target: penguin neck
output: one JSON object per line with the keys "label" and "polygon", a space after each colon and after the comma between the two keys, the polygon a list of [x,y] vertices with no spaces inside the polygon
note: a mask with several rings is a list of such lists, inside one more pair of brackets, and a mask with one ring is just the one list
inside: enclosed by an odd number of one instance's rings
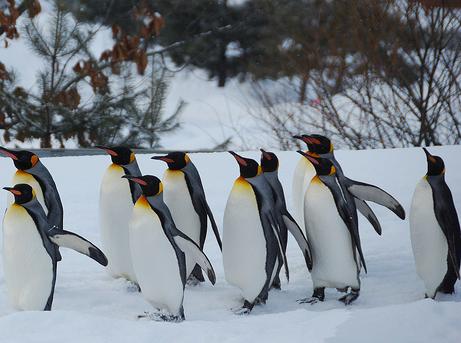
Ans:
{"label": "penguin neck", "polygon": [[[142,174],[138,165],[136,159],[134,161],[126,165],[122,165],[119,167],[122,167],[125,173],[126,174],[132,176],[138,176],[142,175]],[[132,181],[128,180],[129,185],[133,203],[135,203],[142,194],[142,191],[140,185]]]}

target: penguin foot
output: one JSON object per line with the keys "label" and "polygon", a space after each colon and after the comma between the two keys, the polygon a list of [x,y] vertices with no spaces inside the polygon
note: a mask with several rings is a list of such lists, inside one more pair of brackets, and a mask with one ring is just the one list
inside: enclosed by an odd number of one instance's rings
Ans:
{"label": "penguin foot", "polygon": [[141,290],[140,286],[136,282],[130,281],[128,279],[127,284],[127,291],[131,293],[140,292],[141,292]]}
{"label": "penguin foot", "polygon": [[342,293],[346,293],[348,291],[348,287],[343,287],[345,288],[336,288],[337,291]]}
{"label": "penguin foot", "polygon": [[323,287],[319,287],[321,288],[315,288],[312,296],[309,298],[298,299],[297,302],[300,304],[308,303],[312,305],[320,301],[323,302],[325,297],[324,291],[325,293],[325,288]]}
{"label": "penguin foot", "polygon": [[249,301],[245,300],[243,305],[241,308],[233,310],[234,314],[239,315],[246,315],[250,314],[252,309],[254,305],[254,303],[250,303]]}
{"label": "penguin foot", "polygon": [[183,316],[177,315],[168,314],[160,312],[149,312],[145,311],[143,315],[138,315],[137,318],[140,319],[145,319],[153,321],[164,322],[181,322],[185,319]]}
{"label": "penguin foot", "polygon": [[338,299],[340,301],[344,303],[345,305],[349,305],[359,297],[359,292],[361,291],[352,289],[351,288],[351,292],[348,293],[342,297]]}
{"label": "penguin foot", "polygon": [[202,281],[198,279],[193,275],[190,275],[186,282],[187,285],[190,286],[195,286],[199,285],[199,284],[204,281]]}
{"label": "penguin foot", "polygon": [[308,297],[296,300],[298,304],[305,304],[307,303],[312,305],[319,302],[323,302],[323,299],[317,298],[319,297],[311,296],[313,297]]}

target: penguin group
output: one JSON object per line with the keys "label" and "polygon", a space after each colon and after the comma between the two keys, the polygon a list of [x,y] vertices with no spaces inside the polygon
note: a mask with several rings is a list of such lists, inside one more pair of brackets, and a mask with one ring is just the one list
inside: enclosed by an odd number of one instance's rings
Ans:
{"label": "penguin group", "polygon": [[[361,272],[368,272],[360,238],[358,212],[368,220],[378,235],[382,233],[381,223],[367,202],[383,205],[403,221],[406,215],[404,209],[394,197],[379,187],[347,178],[335,157],[333,143],[325,135],[294,135],[306,145],[308,149],[297,151],[301,156],[294,173],[292,186],[293,214],[289,210],[278,174],[280,163],[275,153],[261,149],[260,162],[231,151],[239,171],[228,197],[223,217],[222,238],[206,196],[199,172],[186,152],[174,152],[151,158],[167,164],[162,180],[153,175],[142,173],[132,150],[121,146],[97,146],[110,156],[111,162],[102,178],[99,200],[101,249],[77,234],[64,229],[63,206],[54,179],[35,153],[24,151],[15,151],[0,147],[0,153],[12,159],[17,170],[13,178],[13,186],[3,187],[11,194],[3,220],[3,258],[5,283],[9,300],[17,310],[51,310],[61,247],[67,247],[87,256],[104,266],[112,277],[126,279],[130,289],[134,286],[154,309],[137,317],[163,321],[181,322],[186,318],[183,305],[185,286],[193,287],[205,281],[205,276],[214,286],[216,274],[210,261],[203,251],[209,224],[222,253],[225,281],[241,290],[242,305],[232,310],[237,314],[249,314],[255,305],[265,304],[268,300],[271,289],[281,289],[281,277],[290,278],[286,254],[289,234],[295,240],[312,281],[312,295],[298,300],[300,304],[325,301],[325,288],[331,288],[343,293],[338,300],[348,306],[359,297],[361,288]],[[444,161],[424,148],[428,171],[416,187],[410,209],[410,235],[417,273],[425,285],[425,297],[435,298],[438,293],[453,293],[455,282],[460,279],[461,233],[457,213],[450,190],[445,181]]]}

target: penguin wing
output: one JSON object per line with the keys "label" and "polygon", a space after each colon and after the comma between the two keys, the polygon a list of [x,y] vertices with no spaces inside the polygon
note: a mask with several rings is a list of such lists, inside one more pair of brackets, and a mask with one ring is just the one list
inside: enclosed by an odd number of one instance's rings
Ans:
{"label": "penguin wing", "polygon": [[206,272],[211,283],[214,285],[216,281],[216,278],[214,270],[209,260],[197,244],[184,234],[178,232],[178,234],[173,237],[176,244],[184,253],[188,258],[192,258],[195,262],[197,264]]}
{"label": "penguin wing", "polygon": [[359,233],[358,226],[357,222],[353,220],[353,216],[351,213],[351,209],[348,205],[342,194],[342,191],[340,187],[336,182],[332,183],[326,181],[325,184],[330,190],[333,196],[336,206],[338,212],[340,216],[350,232],[351,238],[359,254],[360,260],[366,273],[367,269],[361,246],[360,238]]}
{"label": "penguin wing", "polygon": [[449,260],[453,265],[457,278],[460,279],[460,274],[461,242],[461,234],[459,220],[451,192],[447,184],[444,182],[432,187],[433,191],[435,216],[447,240]]}
{"label": "penguin wing", "polygon": [[388,193],[376,186],[369,184],[353,180],[346,178],[346,186],[349,192],[355,197],[361,200],[370,201],[374,202],[387,208],[396,214],[400,219],[405,219],[405,212],[403,208],[399,202],[393,197]]}
{"label": "penguin wing", "polygon": [[307,240],[299,226],[288,211],[282,215],[283,220],[288,230],[292,234],[301,250],[304,256],[306,264],[310,272],[312,269],[312,264],[311,251],[310,246]]}
{"label": "penguin wing", "polygon": [[201,225],[200,240],[201,246],[203,246],[206,237],[207,227],[207,217],[209,218],[215,236],[221,251],[222,251],[222,243],[217,225],[211,210],[206,200],[204,191],[200,176],[197,170],[192,162],[189,162],[186,167],[182,170],[185,176],[186,183],[191,197],[194,208],[196,212],[199,216]]}
{"label": "penguin wing", "polygon": [[355,203],[356,207],[359,211],[372,225],[376,232],[380,235],[382,234],[382,229],[378,219],[377,218],[375,214],[366,202],[358,198],[354,198]]}
{"label": "penguin wing", "polygon": [[107,258],[102,251],[90,242],[84,238],[74,233],[53,227],[46,233],[51,241],[60,247],[64,247],[69,248],[87,256],[91,258],[103,266],[107,266],[108,262]]}

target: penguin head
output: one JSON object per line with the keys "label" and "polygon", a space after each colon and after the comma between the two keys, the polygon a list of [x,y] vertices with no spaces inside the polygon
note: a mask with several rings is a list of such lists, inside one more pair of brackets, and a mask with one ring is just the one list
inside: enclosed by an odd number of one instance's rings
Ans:
{"label": "penguin head", "polygon": [[24,150],[20,150],[16,151],[10,150],[0,146],[0,153],[8,157],[12,158],[15,166],[18,170],[27,170],[35,166],[39,161],[39,157],[35,154],[29,151]]}
{"label": "penguin head", "polygon": [[156,177],[152,175],[137,176],[125,175],[121,178],[125,178],[140,185],[143,195],[147,197],[159,195],[163,192],[163,185],[161,181]]}
{"label": "penguin head", "polygon": [[22,204],[26,203],[30,201],[35,197],[35,193],[33,189],[30,185],[20,183],[22,184],[17,184],[13,187],[4,187],[3,189],[7,190],[8,191],[14,195],[16,205],[17,204]]}
{"label": "penguin head", "polygon": [[334,148],[333,144],[332,144],[330,139],[324,136],[316,134],[308,135],[301,135],[293,136],[293,138],[299,139],[306,143],[308,147],[309,151],[320,155],[329,153],[333,152]]}
{"label": "penguin head", "polygon": [[233,155],[239,165],[240,171],[240,176],[244,178],[250,178],[255,177],[261,174],[262,170],[258,163],[254,160],[253,159],[245,158],[232,151],[229,151],[230,154]]}
{"label": "penguin head", "polygon": [[163,156],[155,156],[150,159],[160,160],[163,161],[167,163],[169,169],[174,170],[180,170],[184,168],[190,161],[190,159],[186,152],[175,151]]}
{"label": "penguin head", "polygon": [[323,158],[320,157],[310,153],[306,153],[300,150],[296,152],[298,152],[310,161],[314,167],[318,176],[326,176],[333,175],[336,173],[336,169],[333,164],[329,159]]}
{"label": "penguin head", "polygon": [[426,148],[423,148],[424,151],[426,155],[428,168],[427,173],[428,176],[433,176],[440,175],[445,173],[445,167],[443,159],[439,156],[431,155]]}
{"label": "penguin head", "polygon": [[279,165],[279,161],[277,157],[273,152],[269,152],[262,149],[260,149],[261,153],[261,165],[263,172],[273,172],[278,170]]}
{"label": "penguin head", "polygon": [[135,160],[135,156],[134,152],[130,149],[126,147],[122,146],[107,147],[105,146],[97,146],[95,147],[106,151],[111,157],[112,162],[117,165],[121,166],[130,164],[131,163]]}

